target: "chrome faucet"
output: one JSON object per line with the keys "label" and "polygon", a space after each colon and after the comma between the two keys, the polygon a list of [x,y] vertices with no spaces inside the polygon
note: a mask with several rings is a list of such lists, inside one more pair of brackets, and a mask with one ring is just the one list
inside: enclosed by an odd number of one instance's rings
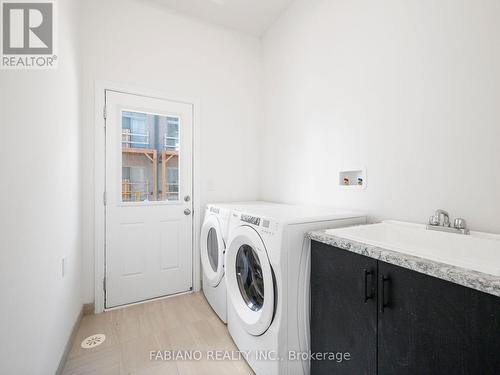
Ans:
{"label": "chrome faucet", "polygon": [[[466,227],[466,222],[463,218],[458,218],[454,220],[454,227],[451,226],[448,212],[439,208],[429,219],[428,225],[425,227],[429,230],[443,231],[448,232],[462,234],[469,234],[469,231]],[[443,221],[441,223],[441,217],[443,217]]]}
{"label": "chrome faucet", "polygon": [[[440,209],[439,209],[435,211],[434,215],[429,218],[429,224],[434,226],[438,226],[442,225],[442,226],[446,227],[450,227],[449,213],[447,211]],[[443,218],[443,223],[441,224],[441,215]]]}

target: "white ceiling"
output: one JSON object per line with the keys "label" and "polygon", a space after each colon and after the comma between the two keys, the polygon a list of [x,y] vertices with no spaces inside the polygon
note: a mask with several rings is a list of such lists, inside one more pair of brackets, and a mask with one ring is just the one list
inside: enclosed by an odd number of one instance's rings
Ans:
{"label": "white ceiling", "polygon": [[293,0],[152,0],[158,4],[162,4],[176,10],[189,15],[212,23],[246,32],[256,36],[260,36],[266,31]]}

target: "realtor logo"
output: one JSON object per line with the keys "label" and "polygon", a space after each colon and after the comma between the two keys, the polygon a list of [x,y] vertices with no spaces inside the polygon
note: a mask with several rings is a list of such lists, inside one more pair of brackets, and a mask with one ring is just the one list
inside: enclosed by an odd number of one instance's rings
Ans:
{"label": "realtor logo", "polygon": [[29,3],[12,0],[5,0],[1,2],[2,16],[2,46],[1,67],[5,69],[48,69],[56,67],[57,57],[55,54],[55,48],[54,5],[53,1],[38,1]]}

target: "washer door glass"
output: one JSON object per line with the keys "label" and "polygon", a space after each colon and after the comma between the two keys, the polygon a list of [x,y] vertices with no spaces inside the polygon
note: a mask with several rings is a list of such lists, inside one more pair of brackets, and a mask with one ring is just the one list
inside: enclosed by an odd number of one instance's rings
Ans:
{"label": "washer door glass", "polygon": [[251,246],[245,244],[240,247],[236,256],[236,271],[238,286],[241,294],[247,306],[254,311],[259,311],[262,309],[264,302],[264,284],[262,268],[257,254]]}
{"label": "washer door glass", "polygon": [[219,260],[219,246],[217,238],[217,234],[216,229],[212,227],[210,229],[208,233],[207,240],[207,248],[209,260],[211,266],[214,272],[217,272],[218,268]]}

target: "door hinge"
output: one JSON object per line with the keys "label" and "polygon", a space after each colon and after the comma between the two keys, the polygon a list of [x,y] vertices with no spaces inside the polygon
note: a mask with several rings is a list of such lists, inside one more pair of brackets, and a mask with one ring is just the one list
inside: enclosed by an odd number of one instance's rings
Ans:
{"label": "door hinge", "polygon": [[106,205],[107,203],[107,192],[103,192],[103,204]]}
{"label": "door hinge", "polygon": [[107,117],[107,109],[106,104],[103,108],[103,117],[106,121]]}
{"label": "door hinge", "polygon": [[106,277],[104,277],[103,280],[103,291],[106,292]]}

